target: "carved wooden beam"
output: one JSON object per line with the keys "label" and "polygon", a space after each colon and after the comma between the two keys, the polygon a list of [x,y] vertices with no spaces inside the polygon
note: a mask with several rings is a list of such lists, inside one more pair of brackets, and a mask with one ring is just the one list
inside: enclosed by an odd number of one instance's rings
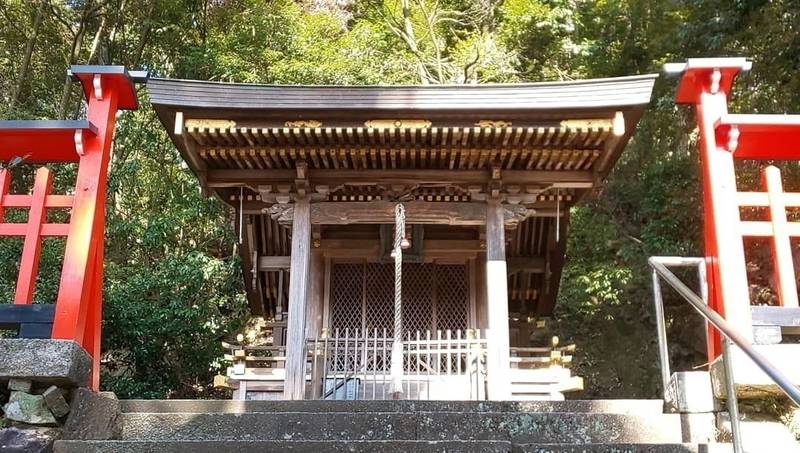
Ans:
{"label": "carved wooden beam", "polygon": [[[374,201],[370,202],[321,202],[311,204],[311,224],[343,225],[350,224],[390,224],[395,222],[394,211],[396,203],[385,201]],[[406,211],[406,222],[410,224],[434,224],[472,226],[486,224],[486,207],[485,203],[455,202],[446,203],[410,201],[404,203]],[[503,205],[504,221],[507,226],[513,227],[535,212],[521,205]],[[265,209],[278,223],[291,224],[293,215],[293,206],[289,204],[277,204]]]}
{"label": "carved wooden beam", "polygon": [[[330,170],[324,169],[307,169],[309,183],[313,185],[326,185],[334,187],[344,184],[355,185],[372,185],[377,184],[394,185],[439,184],[485,184],[491,180],[490,172],[483,170],[354,170],[346,169]],[[596,176],[590,171],[556,170],[503,170],[501,176],[502,184],[538,184],[549,187],[574,188],[589,188],[595,186]],[[290,184],[294,183],[297,176],[296,170],[226,169],[207,170],[208,183],[209,187],[230,187],[244,184],[254,187],[261,185]]]}
{"label": "carved wooden beam", "polygon": [[[564,203],[560,208],[556,208],[555,203],[547,201],[544,202],[525,203],[524,206],[527,210],[527,217],[556,217],[559,213],[562,217],[566,216],[566,212],[574,203]],[[270,206],[278,206],[273,210],[278,214],[286,208],[280,208],[280,204],[270,203],[266,203],[260,200],[244,200],[243,205],[245,215],[269,215],[274,216],[270,211]],[[360,203],[358,202],[340,202],[344,204]],[[312,196],[312,205],[317,203]],[[238,206],[238,201],[230,204]],[[283,205],[291,207],[291,203]],[[455,202],[450,202],[446,204],[451,204]],[[432,204],[437,202],[428,202]],[[324,200],[319,201],[324,203]],[[512,207],[512,204],[507,205]]]}

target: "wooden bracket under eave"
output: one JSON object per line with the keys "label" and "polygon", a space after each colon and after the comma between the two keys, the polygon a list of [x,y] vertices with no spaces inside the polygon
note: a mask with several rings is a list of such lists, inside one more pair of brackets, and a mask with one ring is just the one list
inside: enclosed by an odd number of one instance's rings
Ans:
{"label": "wooden bracket under eave", "polygon": [[184,123],[184,119],[183,112],[179,111],[175,113],[174,134],[175,135],[182,135],[183,131]]}
{"label": "wooden bracket under eave", "polygon": [[619,137],[625,134],[626,128],[625,124],[625,120],[623,112],[617,111],[614,116],[612,129],[613,135]]}

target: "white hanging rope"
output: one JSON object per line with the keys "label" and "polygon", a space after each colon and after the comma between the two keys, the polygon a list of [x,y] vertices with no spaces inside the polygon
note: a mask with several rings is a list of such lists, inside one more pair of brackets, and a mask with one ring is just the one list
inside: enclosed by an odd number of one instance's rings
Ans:
{"label": "white hanging rope", "polygon": [[243,186],[240,186],[239,205],[239,244],[242,244],[243,240]]}
{"label": "white hanging rope", "polygon": [[402,384],[403,362],[402,351],[403,353],[402,340],[402,242],[405,232],[405,210],[402,204],[398,203],[395,208],[395,234],[393,252],[395,268],[394,323],[394,338],[392,348],[391,366],[392,384],[392,393],[394,399],[399,399],[402,395],[403,391]]}
{"label": "white hanging rope", "polygon": [[556,188],[557,213],[556,222],[556,243],[560,242],[560,193],[559,188]]}

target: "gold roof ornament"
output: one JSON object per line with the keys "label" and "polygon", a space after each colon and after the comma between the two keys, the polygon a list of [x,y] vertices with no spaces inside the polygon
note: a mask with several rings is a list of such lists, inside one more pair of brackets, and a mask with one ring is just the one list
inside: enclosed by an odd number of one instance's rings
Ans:
{"label": "gold roof ornament", "polygon": [[503,128],[512,126],[512,122],[503,120],[492,120],[484,119],[475,123],[475,126],[482,128]]}
{"label": "gold roof ornament", "polygon": [[370,120],[365,122],[364,125],[368,128],[404,128],[419,129],[430,128],[432,124],[432,121],[421,119],[378,119],[376,120]]}
{"label": "gold roof ornament", "polygon": [[573,129],[602,129],[609,130],[613,128],[613,120],[608,118],[597,118],[593,119],[574,119],[564,120],[559,123],[562,128]]}
{"label": "gold roof ornament", "polygon": [[321,127],[323,123],[319,121],[315,120],[297,120],[293,121],[287,121],[284,123],[285,127],[298,128],[317,128]]}
{"label": "gold roof ornament", "polygon": [[233,128],[236,127],[236,122],[231,120],[211,119],[187,119],[185,122],[185,127],[187,130],[198,129],[200,130],[205,129],[220,129],[220,130]]}
{"label": "gold roof ornament", "polygon": [[614,136],[621,136],[625,134],[625,121],[623,113],[620,111],[616,111],[613,118],[578,119],[571,119],[560,121],[560,127],[568,129],[577,129],[586,130],[590,129],[599,130],[611,130]]}

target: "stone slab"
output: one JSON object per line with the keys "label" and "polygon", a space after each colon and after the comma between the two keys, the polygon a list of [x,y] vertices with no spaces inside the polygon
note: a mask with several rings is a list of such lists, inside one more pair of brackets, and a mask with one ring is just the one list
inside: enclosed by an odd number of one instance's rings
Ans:
{"label": "stone slab", "polygon": [[302,452],[331,453],[335,452],[372,453],[396,452],[433,453],[447,452],[478,453],[506,453],[511,451],[510,442],[492,441],[432,442],[422,441],[164,441],[160,442],[154,441],[83,442],[69,441],[60,441],[55,444],[55,453],[214,453],[225,452],[248,453],[279,452]]}
{"label": "stone slab", "polygon": [[688,371],[686,372],[677,372],[672,374],[669,384],[665,393],[665,403],[668,410],[680,413],[701,413],[714,411],[714,397],[709,372],[705,371]]}
{"label": "stone slab", "polygon": [[678,414],[661,414],[645,416],[610,414],[576,413],[445,413],[441,412],[391,413],[371,412],[313,413],[278,412],[274,413],[123,413],[123,440],[237,440],[242,439],[265,440],[421,440],[437,441],[494,440],[520,442],[576,442],[580,443],[603,442],[681,442],[682,436]]}
{"label": "stone slab", "polygon": [[[792,453],[800,453],[800,445],[786,426],[780,422],[763,420],[741,420],[740,425],[744,453],[760,453],[769,452]],[[730,417],[727,412],[717,414],[717,423],[720,439],[727,442],[732,441]]]}
{"label": "stone slab", "polygon": [[705,412],[701,413],[680,413],[682,436],[683,442],[702,443],[711,443],[716,442],[717,438],[716,419],[716,414],[712,412]]}
{"label": "stone slab", "polygon": [[19,391],[23,392],[30,393],[32,388],[32,381],[23,379],[10,378],[8,382],[8,390],[13,391]]}
{"label": "stone slab", "polygon": [[683,443],[683,444],[638,444],[594,444],[580,445],[546,444],[529,444],[515,445],[512,450],[513,453],[733,453],[732,445],[728,444],[720,444],[716,443],[706,444]]}
{"label": "stone slab", "polygon": [[173,414],[124,413],[123,418],[123,440],[236,440],[244,439],[267,440],[417,440],[418,418],[406,414],[390,413],[346,413],[336,414],[292,413],[194,414]]}
{"label": "stone slab", "polygon": [[6,381],[12,379],[30,380],[36,383],[56,385],[64,387],[75,387],[84,386],[88,383],[92,365],[90,355],[76,342],[69,340],[35,339],[15,339],[0,339],[0,381]]}
{"label": "stone slab", "polygon": [[72,391],[70,410],[64,426],[64,439],[73,440],[99,440],[120,439],[122,430],[122,419],[120,405],[114,394],[109,392],[97,393],[85,388],[79,388]]}
{"label": "stone slab", "polygon": [[35,428],[23,429],[16,427],[0,428],[0,450],[4,453],[43,453],[50,452],[53,445],[54,441],[60,437],[60,430],[53,428]]}
{"label": "stone slab", "polygon": [[753,326],[753,343],[761,345],[778,344],[783,341],[781,327],[777,326]]}
{"label": "stone slab", "polygon": [[123,412],[130,413],[266,413],[289,412],[301,413],[390,412],[412,413],[417,412],[446,412],[469,413],[492,412],[549,413],[559,412],[598,413],[637,415],[657,415],[663,413],[663,400],[657,399],[629,400],[620,399],[616,400],[522,401],[412,401],[408,400],[394,401],[331,401],[309,400],[287,401],[225,400],[120,400]]}
{"label": "stone slab", "polygon": [[681,453],[733,453],[730,444],[593,444],[575,445],[553,444],[524,444],[514,445],[505,441],[109,441],[56,441],[54,453],[213,453],[234,451],[238,453],[293,452],[339,453],[344,451],[358,453],[409,452],[420,453],[484,453]]}
{"label": "stone slab", "polygon": [[[774,396],[783,397],[784,393],[742,350],[734,346],[730,347],[730,357],[734,371],[734,379],[737,396],[744,399],[759,398]],[[776,344],[774,345],[754,345],[755,349],[763,355],[796,385],[800,385],[800,367],[795,365],[800,354],[800,344]],[[721,399],[727,399],[725,379],[724,363],[721,356],[712,362],[709,368],[714,396]]]}
{"label": "stone slab", "polygon": [[23,392],[16,391],[11,393],[9,400],[3,407],[3,411],[7,419],[13,421],[32,425],[51,426],[57,425],[57,421],[45,404],[44,399],[41,395],[33,395]]}
{"label": "stone slab", "polygon": [[417,431],[418,439],[435,440],[509,440],[516,444],[521,443],[563,443],[570,444],[655,442],[660,443],[680,443],[682,438],[679,416],[675,414],[663,414],[656,416],[642,416],[611,414],[575,413],[524,414],[516,413],[485,413],[468,416],[453,414],[429,413],[420,413]]}

